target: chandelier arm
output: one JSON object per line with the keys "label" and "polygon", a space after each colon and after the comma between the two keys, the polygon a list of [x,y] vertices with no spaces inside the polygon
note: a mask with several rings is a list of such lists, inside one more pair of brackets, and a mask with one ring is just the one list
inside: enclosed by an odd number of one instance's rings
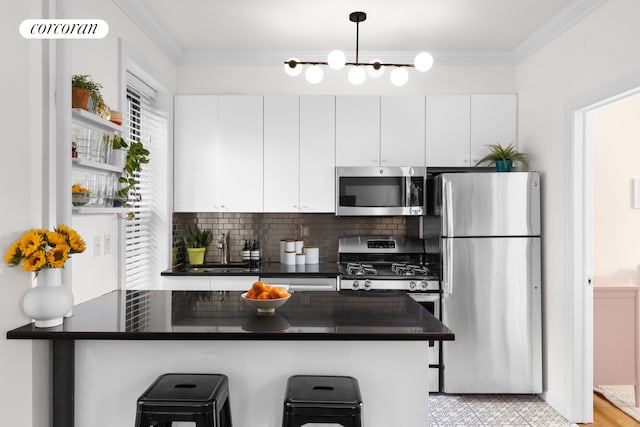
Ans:
{"label": "chandelier arm", "polygon": [[[328,65],[328,61],[294,61],[294,66],[299,64],[302,65]],[[380,66],[391,67],[415,67],[414,64],[390,63],[378,63],[376,64]],[[350,62],[346,62],[345,65],[356,66],[360,66],[375,67],[376,63],[366,63]],[[291,61],[285,61],[282,63],[291,65]]]}

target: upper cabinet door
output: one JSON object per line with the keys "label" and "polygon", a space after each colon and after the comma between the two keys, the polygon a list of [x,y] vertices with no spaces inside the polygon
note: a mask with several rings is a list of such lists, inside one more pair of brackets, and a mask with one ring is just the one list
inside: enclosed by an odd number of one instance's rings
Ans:
{"label": "upper cabinet door", "polygon": [[380,164],[380,96],[336,96],[336,166],[375,166]]}
{"label": "upper cabinet door", "polygon": [[300,96],[300,212],[335,212],[335,96]]}
{"label": "upper cabinet door", "polygon": [[174,98],[174,211],[179,212],[186,212],[213,211],[218,203],[215,182],[215,174],[218,163],[217,136],[218,97],[203,95],[181,95]]}
{"label": "upper cabinet door", "polygon": [[380,101],[381,109],[380,119],[381,139],[381,157],[380,162],[382,166],[425,166],[425,96],[383,96]]}
{"label": "upper cabinet door", "polygon": [[264,96],[264,212],[292,212],[299,210],[299,96]]}
{"label": "upper cabinet door", "polygon": [[249,96],[225,95],[219,97],[219,161],[215,171],[216,179],[215,183],[219,192],[219,202],[217,210],[235,212],[261,212],[263,208],[263,96]]}
{"label": "upper cabinet door", "polygon": [[506,146],[512,143],[517,147],[517,97],[513,94],[508,95],[471,95],[471,154],[472,166],[487,153],[487,149],[486,145],[499,143],[504,146]]}
{"label": "upper cabinet door", "polygon": [[426,100],[426,165],[433,167],[470,167],[470,125],[471,121],[470,108],[470,95],[427,95]]}

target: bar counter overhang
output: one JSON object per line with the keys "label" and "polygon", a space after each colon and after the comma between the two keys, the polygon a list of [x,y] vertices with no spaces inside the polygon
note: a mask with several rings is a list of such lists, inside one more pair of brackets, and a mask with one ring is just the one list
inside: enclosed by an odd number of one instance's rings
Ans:
{"label": "bar counter overhang", "polygon": [[280,426],[286,378],[296,374],[350,375],[358,378],[363,393],[365,420],[369,427],[394,425],[409,427],[427,425],[427,347],[430,340],[454,340],[454,333],[405,293],[339,292],[297,292],[271,316],[258,315],[255,309],[240,298],[240,292],[148,291],[115,291],[74,307],[72,317],[66,319],[62,326],[41,329],[29,324],[7,332],[7,339],[50,340],[52,348],[52,396],[53,426],[92,425],[96,426],[133,425],[136,399],[158,375],[168,372],[198,372],[223,373],[229,376],[233,426]]}

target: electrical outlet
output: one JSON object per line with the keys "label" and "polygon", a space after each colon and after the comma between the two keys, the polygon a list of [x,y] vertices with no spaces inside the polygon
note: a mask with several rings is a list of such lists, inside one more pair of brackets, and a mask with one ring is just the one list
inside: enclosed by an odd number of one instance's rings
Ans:
{"label": "electrical outlet", "polygon": [[110,236],[109,234],[105,234],[103,237],[103,249],[104,255],[109,255],[111,252],[111,245]]}
{"label": "electrical outlet", "polygon": [[101,254],[102,245],[101,242],[101,236],[94,236],[93,239],[93,245],[94,251],[93,256],[96,257],[100,256]]}

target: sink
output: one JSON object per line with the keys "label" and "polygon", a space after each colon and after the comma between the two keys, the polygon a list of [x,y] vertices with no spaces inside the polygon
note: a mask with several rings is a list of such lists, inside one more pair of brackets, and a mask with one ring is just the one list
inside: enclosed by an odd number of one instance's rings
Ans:
{"label": "sink", "polygon": [[188,267],[188,271],[192,272],[213,273],[238,272],[246,272],[257,271],[257,269],[253,269],[248,265],[244,263],[229,263],[227,264],[217,263],[210,264],[192,265]]}

